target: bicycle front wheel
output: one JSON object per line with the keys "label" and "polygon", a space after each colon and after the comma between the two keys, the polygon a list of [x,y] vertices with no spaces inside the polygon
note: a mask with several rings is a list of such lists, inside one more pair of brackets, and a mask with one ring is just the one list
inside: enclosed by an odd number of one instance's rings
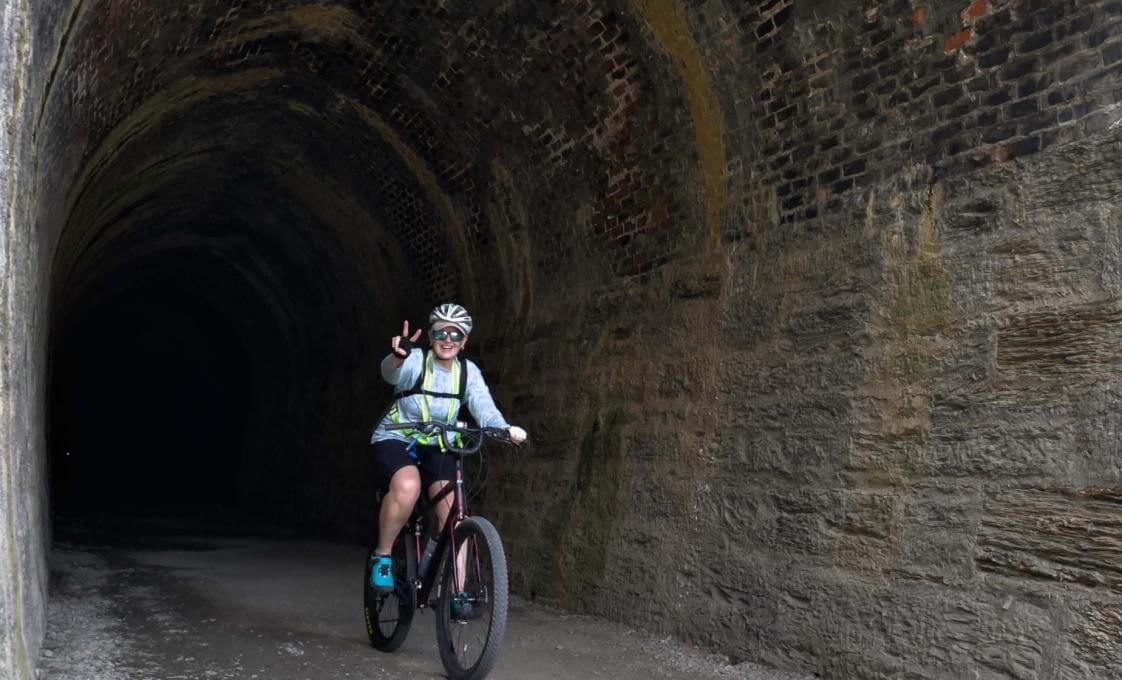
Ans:
{"label": "bicycle front wheel", "polygon": [[[460,522],[455,531],[456,550],[446,556],[440,593],[436,607],[437,640],[442,662],[452,680],[479,680],[488,674],[496,661],[505,632],[508,601],[508,579],[505,555],[498,532],[490,522],[480,517],[472,517]],[[453,559],[458,566],[453,570]]]}

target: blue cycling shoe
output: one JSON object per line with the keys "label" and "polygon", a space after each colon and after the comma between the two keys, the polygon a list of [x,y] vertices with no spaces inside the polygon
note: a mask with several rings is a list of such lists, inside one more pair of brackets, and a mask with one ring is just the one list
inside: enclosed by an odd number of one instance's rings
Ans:
{"label": "blue cycling shoe", "polygon": [[390,593],[394,591],[393,562],[392,557],[388,555],[376,555],[372,557],[371,584],[374,590],[383,593]]}
{"label": "blue cycling shoe", "polygon": [[474,604],[471,597],[465,592],[461,591],[452,597],[450,605],[452,620],[465,621],[481,618],[482,610]]}

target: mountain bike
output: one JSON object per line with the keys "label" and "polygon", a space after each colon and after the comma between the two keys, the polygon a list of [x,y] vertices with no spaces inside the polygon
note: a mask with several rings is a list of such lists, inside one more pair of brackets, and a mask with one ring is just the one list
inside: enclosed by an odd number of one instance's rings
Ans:
{"label": "mountain bike", "polygon": [[[412,430],[444,439],[447,453],[456,456],[456,479],[430,500],[423,491],[408,521],[393,543],[394,585],[393,593],[379,593],[370,585],[374,548],[368,552],[364,574],[364,614],[370,643],[380,651],[393,652],[405,641],[416,611],[431,607],[436,615],[437,643],[443,665],[453,680],[478,680],[485,677],[495,664],[505,632],[508,600],[508,576],[505,554],[498,532],[488,520],[468,514],[463,474],[463,457],[480,452],[486,439],[510,441],[506,429],[471,427],[434,422],[388,424],[387,429]],[[422,550],[429,509],[453,493],[453,506],[442,530],[433,530]]]}

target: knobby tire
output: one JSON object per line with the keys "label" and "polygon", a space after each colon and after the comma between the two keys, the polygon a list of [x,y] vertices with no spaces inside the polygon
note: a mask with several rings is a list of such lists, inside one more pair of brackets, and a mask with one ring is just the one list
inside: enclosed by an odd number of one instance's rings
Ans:
{"label": "knobby tire", "polygon": [[457,595],[452,581],[453,573],[450,562],[457,553],[449,550],[445,557],[441,587],[436,607],[437,640],[442,663],[452,680],[481,680],[490,672],[496,662],[505,633],[508,604],[508,579],[506,558],[498,532],[490,522],[480,517],[471,517],[462,521],[456,528],[455,541],[457,548],[468,546],[465,587],[471,600],[475,617],[469,620],[454,619],[452,613],[452,601]]}

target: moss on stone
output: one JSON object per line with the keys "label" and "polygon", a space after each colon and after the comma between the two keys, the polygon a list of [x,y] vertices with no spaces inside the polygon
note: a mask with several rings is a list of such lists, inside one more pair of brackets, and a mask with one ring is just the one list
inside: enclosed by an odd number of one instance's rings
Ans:
{"label": "moss on stone", "polygon": [[555,508],[549,511],[543,526],[545,538],[541,560],[534,571],[537,590],[569,603],[579,603],[584,607],[592,594],[591,587],[601,582],[609,552],[608,548],[621,515],[619,508],[620,469],[622,460],[621,411],[618,407],[610,410],[593,412],[593,422],[583,429],[586,433],[581,442],[576,472],[568,490]]}

